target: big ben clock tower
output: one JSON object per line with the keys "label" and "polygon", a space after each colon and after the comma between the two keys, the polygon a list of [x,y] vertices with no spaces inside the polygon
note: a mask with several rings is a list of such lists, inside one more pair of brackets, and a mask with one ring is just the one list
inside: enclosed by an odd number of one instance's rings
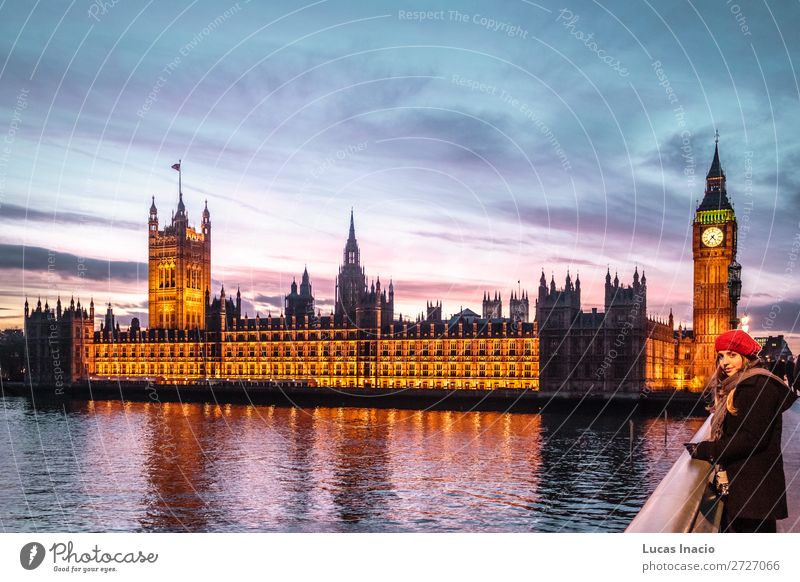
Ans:
{"label": "big ben clock tower", "polygon": [[[693,315],[694,340],[696,345],[694,367],[696,380],[704,384],[714,369],[714,341],[717,335],[736,326],[737,318],[736,309],[737,289],[740,266],[736,263],[737,241],[737,222],[726,191],[726,179],[720,163],[717,136],[713,161],[706,178],[706,187],[702,203],[698,206],[693,223],[693,246],[694,280]],[[736,281],[728,279],[732,276]]]}

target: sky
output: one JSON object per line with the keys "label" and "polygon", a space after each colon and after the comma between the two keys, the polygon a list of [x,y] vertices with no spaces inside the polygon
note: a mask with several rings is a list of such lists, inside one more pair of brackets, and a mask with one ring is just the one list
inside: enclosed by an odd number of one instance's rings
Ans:
{"label": "sky", "polygon": [[794,352],[800,351],[800,262],[800,83],[799,2],[532,2],[525,0],[462,2],[150,2],[70,1],[0,3],[0,327],[21,326],[23,298],[111,302],[120,322],[147,318],[147,215],[154,195],[162,226],[177,205],[177,174],[170,166],[182,159],[184,198],[191,222],[199,224],[206,199],[212,220],[212,295],[240,285],[245,312],[279,313],[292,280],[308,268],[318,309],[327,314],[333,306],[335,281],[353,209],[362,262],[369,280],[394,281],[396,313],[415,318],[428,301],[442,301],[445,316],[468,307],[480,313],[483,292],[501,292],[507,314],[509,292],[524,289],[534,301],[541,272],[562,286],[567,273],[581,278],[583,309],[602,308],[606,269],[630,285],[635,267],[647,274],[649,316],[691,325],[692,273],[691,222],[702,195],[718,129],[720,156],[738,222],[743,284],[740,313],[750,315],[753,335],[787,334]]}

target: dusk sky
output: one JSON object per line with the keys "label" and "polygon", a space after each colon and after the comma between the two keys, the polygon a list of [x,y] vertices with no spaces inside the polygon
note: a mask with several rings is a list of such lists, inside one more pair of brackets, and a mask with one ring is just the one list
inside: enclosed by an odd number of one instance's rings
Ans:
{"label": "dusk sky", "polygon": [[177,174],[170,166],[182,159],[184,198],[191,223],[198,224],[207,198],[212,222],[212,295],[241,286],[245,312],[278,314],[292,280],[308,267],[318,308],[326,315],[333,306],[335,278],[347,235],[351,207],[367,277],[395,284],[395,313],[415,317],[429,301],[442,301],[445,316],[467,307],[479,312],[484,291],[501,291],[507,316],[509,293],[520,285],[531,296],[531,316],[541,271],[562,286],[567,272],[581,277],[584,310],[602,306],[606,268],[630,285],[635,266],[647,273],[649,315],[691,324],[692,271],[691,223],[713,155],[715,129],[731,201],[738,217],[743,286],[740,313],[751,314],[753,335],[792,334],[792,350],[798,351],[800,216],[800,37],[800,5],[796,2],[419,2],[153,2],[76,0],[71,2],[2,2],[0,15],[0,327],[22,326],[23,298],[95,300],[99,312],[109,300],[124,327],[134,316],[147,320],[147,215],[154,195],[162,227],[177,204]]}

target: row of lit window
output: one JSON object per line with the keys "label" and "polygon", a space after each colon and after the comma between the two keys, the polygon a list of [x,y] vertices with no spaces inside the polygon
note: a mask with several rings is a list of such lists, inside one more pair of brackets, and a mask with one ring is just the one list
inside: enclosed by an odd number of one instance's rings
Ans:
{"label": "row of lit window", "polygon": [[[516,376],[531,377],[533,373],[531,365],[517,366],[511,363],[506,370],[498,364],[491,366],[479,365],[475,371],[468,364],[460,371],[454,364],[446,368],[440,364],[433,367],[426,365],[418,367],[414,363],[405,366],[397,365],[393,367],[387,365],[381,366],[381,376],[433,376],[470,377],[474,375],[479,377],[494,376]],[[321,375],[352,376],[356,374],[356,366],[352,364],[346,365],[338,364],[318,367],[313,364],[306,368],[303,364],[291,365],[236,365],[228,364],[224,366],[226,375],[257,375],[257,369],[261,376],[303,376],[307,374],[312,376]],[[205,366],[179,364],[175,366],[136,364],[98,364],[95,373],[101,375],[162,375],[166,374],[183,375],[204,374]],[[370,375],[369,366],[361,366],[361,375]],[[209,372],[215,375],[217,366],[209,366]]]}
{"label": "row of lit window", "polygon": [[[399,342],[385,343],[379,347],[382,356],[428,356],[432,355],[442,357],[446,354],[452,357],[460,355],[471,356],[532,355],[532,341],[519,345],[514,342],[505,344],[497,341],[487,348],[486,342],[478,342],[476,346],[463,342],[449,342],[446,351],[439,341],[431,350],[429,342]],[[254,358],[258,353],[262,357],[294,357],[299,356],[316,357],[320,354],[326,357],[332,354],[339,357],[346,355],[352,357],[356,355],[356,342],[334,344],[332,351],[330,344],[302,343],[274,344],[270,346],[261,344],[251,344],[246,346],[238,344],[227,344],[225,352],[226,357],[249,355]],[[130,354],[125,344],[107,344],[98,346],[95,351],[96,357],[120,356],[143,357],[185,357],[204,356],[201,344],[192,343],[180,344],[150,344],[148,351],[143,345],[138,350],[134,347],[130,348]]]}
{"label": "row of lit window", "polygon": [[[308,330],[300,329],[268,332],[245,332],[234,330],[223,332],[223,342],[266,341],[274,342],[287,341],[364,341],[364,337],[359,340],[359,329]],[[460,337],[452,335],[448,337],[402,337],[398,334],[393,336],[384,335],[378,340],[380,344],[387,343],[392,345],[398,342],[415,342],[421,344],[434,342],[441,343],[487,341],[498,343],[512,341],[521,341],[517,336],[500,336],[493,339],[486,339],[474,337]]]}
{"label": "row of lit window", "polygon": [[[535,380],[527,381],[517,381],[506,379],[500,381],[440,380],[409,380],[378,379],[376,386],[383,388],[418,388],[427,389],[440,388],[463,389],[483,389],[516,388],[533,389],[538,390],[538,384]],[[365,378],[355,379],[331,379],[323,378],[318,381],[320,386],[345,387],[359,387],[368,388],[372,387],[372,379]]]}
{"label": "row of lit window", "polygon": [[[320,353],[314,349],[302,352],[277,351],[270,353],[265,350],[259,353],[252,350],[245,352],[241,351],[235,352],[229,350],[224,353],[226,359],[253,359],[258,358],[276,360],[291,360],[320,358],[325,359],[331,358],[340,359],[356,359],[356,353],[352,351],[334,351],[324,350]],[[94,355],[98,362],[109,359],[114,360],[122,360],[148,357],[153,360],[168,360],[180,358],[197,359],[216,358],[215,354],[204,354],[202,349],[183,351],[157,353],[153,351],[148,354],[141,352],[122,350],[119,355],[98,349]],[[474,354],[467,353],[454,356],[439,356],[445,361],[469,362],[478,359],[511,358],[519,360],[526,356],[530,357],[535,354],[525,353],[519,356],[513,353],[495,355],[482,353]],[[388,356],[400,361],[409,360],[423,360],[437,357],[424,354],[412,354],[406,355]],[[374,361],[374,357],[362,355],[361,360]]]}

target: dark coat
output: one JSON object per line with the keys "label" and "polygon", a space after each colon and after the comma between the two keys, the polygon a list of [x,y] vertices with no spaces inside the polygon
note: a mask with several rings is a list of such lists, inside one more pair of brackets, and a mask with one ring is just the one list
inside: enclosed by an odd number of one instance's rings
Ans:
{"label": "dark coat", "polygon": [[800,364],[795,362],[795,375],[792,383],[792,387],[795,392],[800,392]]}
{"label": "dark coat", "polygon": [[726,500],[726,508],[730,518],[765,519],[782,519],[788,517],[783,462],[781,451],[782,421],[781,415],[797,398],[783,382],[779,382],[775,377],[758,374],[746,378],[739,383],[735,389],[733,404],[737,411],[736,415],[728,413],[725,418],[720,439],[715,441],[705,441],[698,444],[694,457],[712,462],[718,462],[727,472],[730,483],[729,494]]}
{"label": "dark coat", "polygon": [[795,363],[793,358],[791,358],[786,361],[786,378],[789,385],[793,384],[795,377]]}

